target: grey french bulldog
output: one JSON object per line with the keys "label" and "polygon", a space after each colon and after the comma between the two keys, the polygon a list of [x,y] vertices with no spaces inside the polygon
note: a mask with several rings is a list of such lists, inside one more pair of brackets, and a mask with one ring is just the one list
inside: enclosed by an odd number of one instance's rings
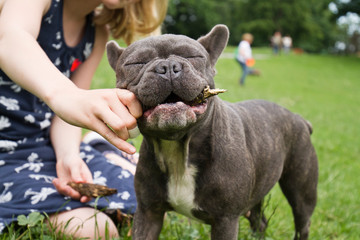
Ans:
{"label": "grey french bulldog", "polygon": [[134,218],[133,239],[158,239],[162,227],[165,212],[173,210],[189,217],[211,225],[211,239],[222,240],[237,239],[239,217],[246,214],[253,230],[263,232],[268,224],[262,213],[262,203],[265,195],[279,182],[282,190],[292,208],[295,222],[295,239],[308,239],[310,219],[316,205],[318,173],[317,157],[310,139],[312,128],[308,121],[273,103],[261,100],[252,100],[235,103],[226,102],[215,96],[200,102],[196,101],[206,87],[214,88],[215,64],[227,43],[229,34],[228,28],[224,25],[216,25],[207,35],[195,40],[185,36],[168,34],[142,39],[125,48],[121,48],[112,40],[107,45],[108,60],[117,75],[117,87],[133,92],[143,105],[143,116],[138,119],[138,126],[143,137],[135,178],[135,187],[138,204]]}

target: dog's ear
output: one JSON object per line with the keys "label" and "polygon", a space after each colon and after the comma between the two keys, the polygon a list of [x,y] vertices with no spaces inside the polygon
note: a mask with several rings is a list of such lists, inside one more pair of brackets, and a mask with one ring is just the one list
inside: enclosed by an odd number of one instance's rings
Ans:
{"label": "dog's ear", "polygon": [[116,42],[112,40],[113,41],[109,41],[106,45],[107,55],[108,61],[111,67],[115,70],[116,70],[116,66],[119,58],[125,49],[126,48],[121,48]]}
{"label": "dog's ear", "polygon": [[198,39],[198,42],[203,45],[209,54],[210,56],[210,61],[212,66],[214,67],[217,60],[220,55],[226,46],[228,41],[229,35],[229,31],[226,25],[219,24],[219,25],[214,26],[210,32],[206,35]]}

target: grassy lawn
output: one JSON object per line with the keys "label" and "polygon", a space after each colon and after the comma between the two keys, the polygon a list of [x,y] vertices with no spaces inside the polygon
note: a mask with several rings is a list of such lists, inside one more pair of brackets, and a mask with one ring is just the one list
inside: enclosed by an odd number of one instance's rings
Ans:
{"label": "grassy lawn", "polygon": [[[241,73],[240,68],[232,57],[234,47],[228,47],[225,55],[217,62],[217,69],[218,73],[215,79],[217,87],[228,89],[227,93],[220,95],[222,99],[232,102],[250,99],[264,99],[275,102],[301,115],[312,123],[314,131],[312,137],[319,159],[319,170],[318,203],[313,216],[309,239],[358,239],[360,235],[360,109],[360,58],[323,55],[295,54],[276,56],[271,55],[271,50],[266,48],[254,50],[256,61],[256,66],[262,73],[260,77],[251,76],[247,77],[245,86],[241,87],[238,83]],[[282,194],[280,189],[277,185],[267,196],[265,213],[267,217],[271,216],[266,234],[266,239],[292,239],[294,232],[293,220],[290,208]],[[190,220],[177,214],[172,213],[167,215],[160,239],[209,239],[209,227]],[[100,67],[96,73],[93,88],[110,88],[115,86],[115,75],[104,57]],[[250,233],[247,220],[241,217],[239,227],[239,239],[258,239]],[[138,149],[142,138],[140,136],[133,141]],[[123,235],[126,236],[127,229],[123,229]],[[0,234],[0,239],[5,239]],[[120,239],[129,239],[125,237]]]}

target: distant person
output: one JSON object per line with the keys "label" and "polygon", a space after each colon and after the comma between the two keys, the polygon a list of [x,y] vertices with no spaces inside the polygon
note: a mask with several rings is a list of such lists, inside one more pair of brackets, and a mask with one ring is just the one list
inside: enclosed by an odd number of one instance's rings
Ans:
{"label": "distant person", "polygon": [[271,43],[273,51],[273,54],[276,55],[280,54],[281,47],[282,43],[282,36],[280,32],[278,31],[276,32],[275,32],[271,39]]}
{"label": "distant person", "polygon": [[287,54],[290,52],[292,45],[292,38],[288,35],[287,35],[283,37],[282,40],[282,44],[284,53]]}
{"label": "distant person", "polygon": [[249,33],[245,33],[242,37],[242,41],[239,43],[237,52],[236,57],[237,62],[239,63],[241,67],[243,72],[241,77],[240,80],[240,85],[244,85],[245,83],[245,79],[247,75],[260,75],[260,71],[252,68],[254,66],[255,62],[254,57],[253,59],[251,45],[253,41],[253,35]]}

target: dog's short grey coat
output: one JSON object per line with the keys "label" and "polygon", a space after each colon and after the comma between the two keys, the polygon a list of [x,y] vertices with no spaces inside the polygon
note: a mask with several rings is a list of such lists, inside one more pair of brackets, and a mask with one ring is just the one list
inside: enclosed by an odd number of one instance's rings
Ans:
{"label": "dog's short grey coat", "polygon": [[147,38],[134,43],[125,49],[121,48],[114,42],[109,42],[107,46],[108,59],[117,76],[117,87],[127,89],[134,93],[143,105],[144,113],[138,121],[139,128],[144,138],[140,152],[140,159],[136,170],[135,185],[138,202],[133,229],[133,239],[157,239],[161,230],[165,211],[173,210],[211,225],[211,238],[222,240],[237,239],[239,216],[249,213],[248,218],[254,231],[264,231],[267,224],[261,210],[263,198],[278,181],[292,208],[295,221],[295,239],[308,239],[310,219],[316,204],[318,169],[316,153],[310,139],[312,128],[310,124],[301,117],[273,103],[258,100],[230,103],[222,100],[217,96],[207,99],[206,103],[192,106],[191,101],[197,97],[206,86],[214,87],[215,63],[226,45],[228,38],[228,28],[223,25],[217,25],[205,36],[196,41],[185,36],[171,34]]}

